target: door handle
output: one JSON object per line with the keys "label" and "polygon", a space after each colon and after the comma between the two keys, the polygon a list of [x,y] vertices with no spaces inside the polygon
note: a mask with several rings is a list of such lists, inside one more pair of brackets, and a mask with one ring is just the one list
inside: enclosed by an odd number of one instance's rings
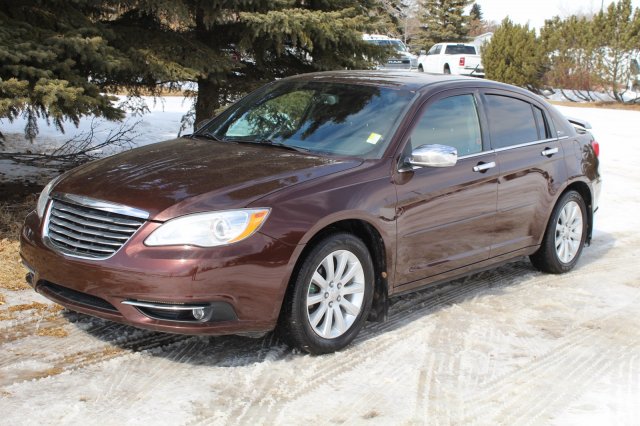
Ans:
{"label": "door handle", "polygon": [[558,153],[559,149],[557,147],[555,148],[545,148],[541,153],[542,156],[550,157],[555,154]]}
{"label": "door handle", "polygon": [[476,172],[485,172],[490,169],[495,167],[496,166],[495,162],[490,162],[486,163],[482,162],[477,165],[473,167],[473,171]]}

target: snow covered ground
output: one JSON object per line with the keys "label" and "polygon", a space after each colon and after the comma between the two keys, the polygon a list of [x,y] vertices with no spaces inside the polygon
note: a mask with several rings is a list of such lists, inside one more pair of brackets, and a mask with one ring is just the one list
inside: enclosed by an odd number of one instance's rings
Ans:
{"label": "snow covered ground", "polygon": [[[11,122],[5,120],[0,122],[0,127],[6,139],[0,148],[0,152],[24,152],[25,148],[34,153],[49,153],[70,139],[88,133],[93,123],[98,141],[101,135],[103,140],[110,131],[121,124],[98,118],[85,117],[80,120],[79,126],[75,127],[72,123],[65,123],[64,127],[65,133],[61,133],[52,126],[48,126],[45,118],[38,119],[39,134],[32,143],[25,141],[24,136],[24,129],[26,122],[22,117]],[[179,131],[182,118],[190,108],[192,99],[179,96],[170,96],[156,98],[150,97],[141,97],[142,102],[149,108],[149,113],[139,116],[135,116],[129,112],[123,124],[127,127],[136,124],[134,130],[137,134],[135,143],[139,146],[175,138]],[[51,178],[60,172],[53,168],[49,173],[43,173],[41,168],[21,165],[0,159],[0,181],[19,178],[45,184]],[[126,102],[126,97],[120,96],[120,102]]]}
{"label": "snow covered ground", "polygon": [[576,270],[563,276],[545,275],[534,270],[525,260],[394,300],[388,323],[370,323],[351,347],[339,353],[315,357],[294,352],[271,337],[254,340],[235,336],[210,338],[169,335],[140,330],[65,311],[29,309],[8,313],[10,307],[35,301],[49,303],[31,291],[5,292],[6,302],[0,313],[14,318],[0,320],[0,422],[7,425],[75,423],[80,424],[298,424],[314,422],[322,424],[541,424],[564,425],[640,424],[640,213],[640,148],[640,112],[562,107],[564,114],[589,120],[600,143],[604,186],[592,247],[586,248]]}

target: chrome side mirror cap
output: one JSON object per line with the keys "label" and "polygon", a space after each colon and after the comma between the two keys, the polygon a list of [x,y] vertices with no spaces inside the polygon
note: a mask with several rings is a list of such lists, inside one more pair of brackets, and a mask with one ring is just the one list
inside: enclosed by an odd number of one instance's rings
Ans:
{"label": "chrome side mirror cap", "polygon": [[457,162],[458,157],[456,148],[450,146],[437,144],[425,144],[414,149],[407,161],[411,166],[418,167],[449,167],[454,166]]}

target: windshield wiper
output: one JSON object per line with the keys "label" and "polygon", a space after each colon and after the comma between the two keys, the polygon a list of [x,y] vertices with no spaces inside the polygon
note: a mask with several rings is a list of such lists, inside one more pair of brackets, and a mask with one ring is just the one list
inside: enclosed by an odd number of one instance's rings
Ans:
{"label": "windshield wiper", "polygon": [[202,138],[212,140],[219,142],[224,142],[226,141],[218,137],[213,134],[209,133],[197,133],[190,136],[193,138]]}
{"label": "windshield wiper", "polygon": [[258,144],[271,146],[281,148],[298,152],[309,152],[310,150],[308,149],[296,146],[288,145],[280,142],[276,142],[272,140],[268,139],[261,139],[263,140],[258,140],[254,142]]}

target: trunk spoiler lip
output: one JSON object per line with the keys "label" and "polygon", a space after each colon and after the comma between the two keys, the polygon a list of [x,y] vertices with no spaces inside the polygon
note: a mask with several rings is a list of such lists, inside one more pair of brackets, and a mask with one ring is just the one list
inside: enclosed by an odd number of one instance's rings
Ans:
{"label": "trunk spoiler lip", "polygon": [[565,116],[566,118],[572,125],[581,127],[584,129],[588,130],[592,129],[592,128],[591,124],[587,121],[585,120],[567,116]]}

